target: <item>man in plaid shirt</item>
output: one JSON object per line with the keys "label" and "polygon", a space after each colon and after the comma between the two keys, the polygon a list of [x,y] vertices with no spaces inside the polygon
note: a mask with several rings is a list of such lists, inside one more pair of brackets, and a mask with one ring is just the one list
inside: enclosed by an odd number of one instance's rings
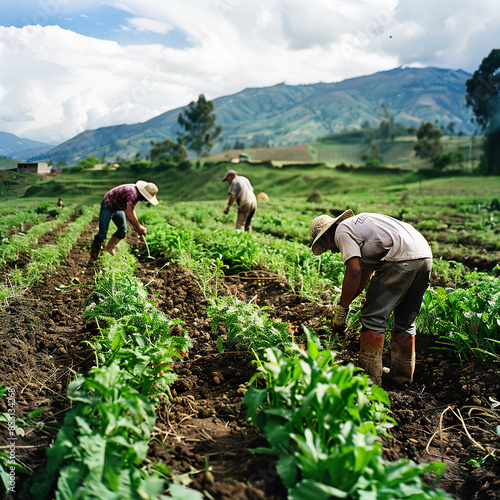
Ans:
{"label": "man in plaid shirt", "polygon": [[[94,239],[91,248],[91,252],[90,263],[96,262],[103,249],[112,255],[116,255],[116,246],[121,239],[125,238],[127,229],[127,219],[136,230],[139,235],[146,235],[147,229],[139,223],[135,210],[135,207],[138,202],[147,201],[154,205],[158,204],[157,196],[158,189],[155,184],[143,181],[138,181],[134,184],[125,184],[117,186],[106,193],[101,203],[99,218],[99,230]],[[115,224],[117,229],[108,242],[105,249],[103,245],[107,235],[111,219]]]}

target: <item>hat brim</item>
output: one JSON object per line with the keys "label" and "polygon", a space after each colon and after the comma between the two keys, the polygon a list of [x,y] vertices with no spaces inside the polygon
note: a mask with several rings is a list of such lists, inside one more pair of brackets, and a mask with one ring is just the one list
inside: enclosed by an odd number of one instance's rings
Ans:
{"label": "hat brim", "polygon": [[332,220],[331,224],[330,224],[320,231],[314,240],[311,246],[311,249],[314,255],[320,255],[327,250],[319,242],[319,240],[332,226],[337,225],[341,222],[346,219],[354,216],[354,212],[351,209],[344,211],[341,215],[336,218]]}
{"label": "hat brim", "polygon": [[144,181],[137,181],[136,186],[139,191],[146,199],[149,202],[153,205],[158,205],[159,202],[156,196],[157,195],[151,196],[151,194],[144,188],[146,187],[148,183]]}
{"label": "hat brim", "polygon": [[311,249],[314,255],[320,255],[326,251],[326,250],[318,241],[326,232],[331,227],[336,223],[332,221],[332,224],[318,234],[312,244]]}
{"label": "hat brim", "polygon": [[222,180],[223,181],[229,180],[228,179],[228,177],[232,176],[236,176],[237,174],[237,172],[235,171],[230,171],[228,172],[227,172],[225,176]]}

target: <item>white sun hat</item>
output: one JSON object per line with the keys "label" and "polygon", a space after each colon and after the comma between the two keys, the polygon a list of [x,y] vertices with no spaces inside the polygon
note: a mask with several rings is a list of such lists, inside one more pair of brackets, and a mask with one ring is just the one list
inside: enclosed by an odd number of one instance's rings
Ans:
{"label": "white sun hat", "polygon": [[310,226],[310,235],[313,239],[313,242],[311,248],[314,255],[320,255],[327,250],[317,242],[321,237],[332,225],[337,224],[348,218],[355,216],[351,209],[345,211],[339,216],[335,218],[328,215],[321,215],[315,218],[312,222]]}
{"label": "white sun hat", "polygon": [[159,202],[156,196],[158,192],[158,187],[153,183],[140,180],[136,182],[136,186],[141,194],[145,197],[147,201],[156,206]]}

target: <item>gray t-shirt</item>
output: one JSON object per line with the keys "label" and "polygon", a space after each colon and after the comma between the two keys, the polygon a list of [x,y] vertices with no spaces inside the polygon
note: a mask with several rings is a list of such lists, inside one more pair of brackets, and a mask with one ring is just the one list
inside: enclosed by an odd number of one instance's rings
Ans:
{"label": "gray t-shirt", "polygon": [[243,176],[237,175],[233,180],[230,185],[229,190],[229,195],[234,195],[237,202],[240,207],[247,204],[256,205],[256,199],[253,188],[250,182],[247,178]]}
{"label": "gray t-shirt", "polygon": [[432,257],[432,253],[429,245],[423,236],[411,225],[386,215],[373,213],[362,213],[346,219],[338,225],[335,234],[335,244],[339,249],[344,263],[353,257],[359,257],[361,269],[374,270],[380,267],[382,261],[398,261],[411,260]]}

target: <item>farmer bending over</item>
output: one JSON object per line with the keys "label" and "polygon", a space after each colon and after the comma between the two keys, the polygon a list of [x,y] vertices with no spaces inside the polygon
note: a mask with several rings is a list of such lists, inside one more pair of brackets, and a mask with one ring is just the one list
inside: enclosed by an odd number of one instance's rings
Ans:
{"label": "farmer bending over", "polygon": [[236,226],[237,231],[245,231],[252,233],[251,221],[257,207],[257,203],[253,188],[249,180],[245,177],[239,176],[235,170],[229,170],[223,180],[224,181],[228,181],[230,185],[228,194],[229,194],[228,204],[224,210],[224,214],[228,213],[232,204],[236,200],[238,207],[238,212]]}
{"label": "farmer bending over", "polygon": [[425,238],[412,226],[386,215],[371,213],[362,213],[356,216],[349,209],[335,219],[326,214],[315,218],[310,225],[310,234],[313,239],[312,250],[316,256],[328,250],[334,253],[339,252],[346,267],[339,305],[334,306],[333,330],[345,330],[347,312],[351,303],[364,289],[369,281],[366,300],[361,310],[360,356],[359,363],[375,384],[381,386],[383,370],[382,355],[387,322],[390,315],[394,310],[394,327],[391,340],[390,378],[400,383],[412,383],[415,366],[415,338],[416,330],[414,322],[420,310],[424,295],[429,285],[432,263],[432,252]]}
{"label": "farmer bending over", "polygon": [[91,246],[90,263],[96,262],[103,249],[103,244],[107,236],[109,226],[111,219],[116,224],[117,230],[110,239],[105,249],[108,252],[112,255],[116,255],[116,245],[126,236],[127,224],[127,219],[135,229],[139,235],[146,235],[147,229],[139,223],[135,210],[136,202],[147,201],[154,205],[159,204],[156,196],[158,192],[158,188],[155,184],[139,180],[134,184],[125,184],[117,186],[106,193],[101,203],[99,218],[99,231],[96,235]]}

